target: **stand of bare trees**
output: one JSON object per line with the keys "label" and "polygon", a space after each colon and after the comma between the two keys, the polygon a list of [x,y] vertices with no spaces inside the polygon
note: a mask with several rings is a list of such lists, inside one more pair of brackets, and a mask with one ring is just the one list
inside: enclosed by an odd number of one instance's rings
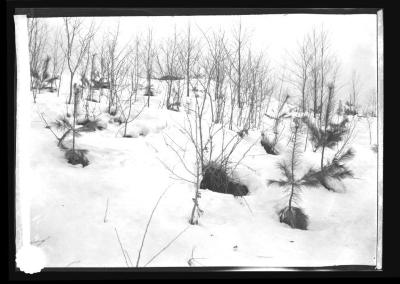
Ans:
{"label": "stand of bare trees", "polygon": [[153,34],[151,29],[148,29],[147,37],[146,42],[146,46],[143,52],[144,52],[143,57],[145,67],[145,71],[147,83],[146,89],[145,96],[147,96],[147,106],[150,107],[150,97],[154,95],[153,93],[151,81],[153,76],[153,63],[156,52],[156,51],[153,44]]}
{"label": "stand of bare trees", "polygon": [[[302,112],[305,113],[306,111],[306,102],[308,98],[307,94],[309,81],[310,77],[313,77],[315,86],[316,88],[316,82],[318,79],[316,64],[316,62],[312,62],[313,57],[311,51],[311,41],[309,37],[304,37],[303,41],[298,45],[297,53],[292,58],[292,62],[293,68],[291,72],[294,78],[291,79],[291,81],[294,85],[301,93],[301,102],[300,104]],[[314,63],[314,69],[312,69],[312,63]]]}
{"label": "stand of bare trees", "polygon": [[116,101],[118,96],[128,87],[126,80],[130,67],[128,63],[128,58],[131,52],[130,51],[127,43],[119,49],[119,23],[115,32],[109,33],[109,37],[106,42],[106,58],[105,63],[106,67],[107,77],[109,81],[108,112],[111,114],[118,114],[118,105]]}
{"label": "stand of bare trees", "polygon": [[175,108],[180,106],[181,94],[173,91],[174,82],[179,81],[180,77],[179,62],[179,51],[178,44],[179,44],[177,36],[176,28],[175,26],[174,33],[172,39],[167,39],[164,44],[160,44],[158,51],[155,55],[156,61],[160,75],[159,79],[165,81],[167,84],[167,90],[165,102],[166,108],[169,110],[175,110]]}
{"label": "stand of bare trees", "polygon": [[[57,96],[59,96],[60,88],[62,80],[62,73],[63,75],[66,60],[64,56],[62,56],[62,45],[63,43],[61,31],[57,30],[53,45],[52,46],[52,76],[55,80],[54,81],[55,87],[57,90]],[[53,87],[53,80],[51,83],[51,87]],[[58,80],[58,85],[57,83]]]}
{"label": "stand of bare trees", "polygon": [[129,84],[128,88],[128,92],[127,96],[123,96],[122,93],[117,94],[116,99],[119,111],[121,115],[121,121],[123,124],[123,137],[130,137],[127,133],[127,128],[128,124],[136,119],[140,115],[143,110],[145,106],[137,113],[133,116],[133,106],[137,101],[137,97],[139,88],[140,70],[140,51],[139,49],[140,41],[138,37],[135,38],[134,48],[129,51],[129,60],[127,65],[133,67],[129,69],[128,78],[127,79]]}
{"label": "stand of bare trees", "polygon": [[47,42],[47,38],[48,28],[46,23],[43,19],[35,18],[28,18],[28,30],[30,63],[30,87],[32,91],[33,95],[34,103],[36,103],[36,95],[38,87],[37,79],[38,75],[42,69],[42,65],[45,60],[45,56]]}

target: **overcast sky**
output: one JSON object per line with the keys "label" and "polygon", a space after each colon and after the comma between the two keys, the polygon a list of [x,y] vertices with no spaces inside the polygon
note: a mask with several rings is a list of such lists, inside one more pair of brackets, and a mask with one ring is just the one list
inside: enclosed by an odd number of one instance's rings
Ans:
{"label": "overcast sky", "polygon": [[[248,35],[252,48],[264,51],[271,63],[271,67],[277,72],[289,61],[288,53],[294,53],[298,42],[314,27],[318,28],[322,25],[329,34],[330,50],[338,57],[340,64],[340,70],[337,84],[343,86],[339,92],[339,97],[347,96],[352,72],[355,69],[359,75],[361,86],[360,101],[364,102],[376,89],[376,75],[377,63],[376,46],[377,40],[376,36],[377,22],[377,15],[328,15],[306,14],[290,14],[288,15],[253,15],[231,16],[180,16],[172,17],[168,16],[154,17],[104,17],[96,19],[96,24],[100,25],[101,29],[112,29],[116,27],[116,23],[119,22],[121,38],[126,40],[135,37],[137,33],[145,35],[149,26],[153,31],[153,36],[155,40],[172,35],[176,26],[177,32],[186,30],[187,22],[191,23],[193,34],[201,35],[196,26],[209,33],[213,31],[224,30],[228,34],[232,33],[235,25],[241,17],[242,27]],[[61,19],[50,19],[56,27],[55,21],[59,24]]]}

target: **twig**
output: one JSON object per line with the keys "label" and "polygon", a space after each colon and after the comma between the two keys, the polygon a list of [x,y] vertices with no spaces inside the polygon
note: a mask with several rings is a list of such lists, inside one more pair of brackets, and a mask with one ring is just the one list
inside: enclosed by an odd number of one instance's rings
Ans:
{"label": "twig", "polygon": [[183,234],[191,225],[189,225],[182,231],[172,240],[164,247],[155,255],[143,266],[145,267],[149,264],[158,256],[170,246],[175,240],[179,238],[179,236]]}
{"label": "twig", "polygon": [[121,242],[116,228],[114,227],[117,237],[119,243],[121,248],[121,250],[123,254],[125,261],[125,262],[127,266],[128,268],[129,266],[126,255],[125,254],[125,249],[123,247]]}
{"label": "twig", "polygon": [[130,264],[130,266],[133,266],[133,264],[132,264],[130,256],[127,250],[124,250],[125,253]]}
{"label": "twig", "polygon": [[236,164],[232,171],[234,171],[240,163],[246,156],[249,151],[258,143],[259,143],[260,139],[259,137],[244,153],[241,158]]}
{"label": "twig", "polygon": [[72,266],[71,265],[76,263],[80,263],[80,260],[76,260],[78,261],[73,261],[66,265],[66,267]]}
{"label": "twig", "polygon": [[252,212],[251,208],[248,203],[244,196],[241,196],[248,208],[252,216],[254,216],[253,214],[253,210]]}
{"label": "twig", "polygon": [[[167,142],[164,136],[163,136],[165,144],[174,152],[179,159],[186,170],[186,171],[194,177],[196,177],[196,176],[187,166],[185,162],[181,156],[175,148]],[[171,141],[173,141],[168,135],[167,136]]]}
{"label": "twig", "polygon": [[107,216],[109,204],[109,198],[107,198],[106,208],[105,212],[104,221],[105,224],[107,221]]}
{"label": "twig", "polygon": [[207,259],[205,258],[195,258],[194,255],[194,251],[195,247],[193,247],[191,255],[191,257],[188,261],[188,265],[191,266],[192,266],[194,262],[196,262],[201,265],[204,266],[203,264],[196,260],[199,259]]}
{"label": "twig", "polygon": [[157,201],[151,213],[148,221],[146,225],[145,232],[144,232],[140,248],[138,254],[137,260],[136,263],[136,268],[137,266],[138,268],[141,255],[142,250],[144,245],[144,243],[147,233],[151,220],[156,209],[161,199],[165,194],[171,185],[168,185],[167,187],[160,196]]}
{"label": "twig", "polygon": [[38,113],[42,119],[45,123],[46,124],[46,128],[48,128],[56,138],[59,142],[60,140],[60,139],[54,132],[51,128],[51,127],[47,122],[43,115],[43,113]]}
{"label": "twig", "polygon": [[165,168],[174,176],[179,180],[182,180],[192,184],[196,184],[196,182],[188,180],[188,179],[182,177],[175,173],[173,169],[172,169],[158,157],[156,157]]}
{"label": "twig", "polygon": [[50,238],[50,236],[47,237],[41,240],[33,241],[32,240],[31,244],[37,244],[37,246],[41,246],[44,242]]}

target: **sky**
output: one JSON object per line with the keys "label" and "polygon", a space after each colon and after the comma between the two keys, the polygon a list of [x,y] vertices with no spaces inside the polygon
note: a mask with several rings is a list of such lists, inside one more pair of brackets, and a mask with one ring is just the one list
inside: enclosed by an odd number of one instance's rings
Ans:
{"label": "sky", "polygon": [[[149,26],[153,31],[153,38],[158,42],[173,34],[175,27],[178,32],[185,32],[188,22],[192,27],[192,35],[202,37],[199,27],[206,33],[225,31],[227,35],[231,35],[240,20],[252,49],[259,51],[262,50],[266,55],[274,71],[278,73],[282,71],[284,66],[290,62],[288,54],[293,54],[296,50],[297,45],[314,27],[318,28],[322,26],[328,33],[331,53],[336,55],[340,63],[340,69],[337,81],[341,87],[338,91],[338,98],[346,98],[349,92],[351,76],[354,70],[358,73],[360,86],[359,102],[363,104],[369,100],[370,96],[376,92],[377,45],[377,15],[358,14],[354,15],[290,14],[276,14],[272,15],[192,16],[117,17],[103,17],[95,19],[95,23],[103,30],[113,30],[119,21],[121,39],[127,41],[133,38],[138,34],[145,36]],[[62,23],[60,18],[49,19],[54,28]]]}

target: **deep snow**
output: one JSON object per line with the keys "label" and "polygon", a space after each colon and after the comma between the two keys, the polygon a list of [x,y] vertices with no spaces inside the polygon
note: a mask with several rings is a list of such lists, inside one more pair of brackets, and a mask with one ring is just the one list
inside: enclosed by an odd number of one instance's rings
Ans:
{"label": "deep snow", "polygon": [[[163,135],[167,134],[181,146],[185,146],[185,136],[178,130],[186,119],[185,112],[174,112],[159,108],[160,98],[153,96],[150,109],[145,108],[137,120],[128,126],[128,131],[134,138],[121,138],[120,126],[109,122],[110,117],[102,113],[101,120],[108,125],[106,130],[84,133],[76,141],[79,149],[87,149],[90,164],[84,168],[68,164],[53,135],[45,126],[38,113],[43,113],[49,123],[65,112],[64,93],[59,97],[54,93],[43,93],[37,95],[37,104],[32,104],[31,123],[29,147],[30,173],[18,178],[26,178],[33,196],[31,203],[31,242],[41,247],[47,256],[47,267],[127,267],[117,236],[130,259],[129,265],[135,266],[144,231],[151,212],[161,193],[169,186],[158,206],[151,221],[142,252],[139,267],[145,266],[158,252],[179,235],[177,239],[146,266],[249,266],[272,267],[285,266],[376,265],[377,225],[377,154],[371,150],[366,118],[357,118],[356,136],[352,145],[356,152],[355,158],[349,163],[357,178],[344,180],[342,193],[329,192],[322,188],[302,190],[300,205],[309,217],[309,229],[305,231],[293,229],[279,221],[277,213],[287,201],[283,190],[275,186],[267,186],[267,180],[281,178],[275,163],[286,157],[287,140],[290,135],[289,119],[284,120],[284,134],[278,147],[281,154],[276,156],[267,154],[258,142],[261,130],[252,130],[243,140],[232,158],[238,160],[249,147],[254,145],[234,172],[235,176],[249,188],[250,195],[240,198],[201,189],[200,207],[205,213],[200,217],[198,226],[191,226],[188,222],[193,204],[194,185],[174,179],[160,160],[172,168],[180,175],[186,175],[175,153],[165,145]],[[302,160],[305,168],[312,165],[319,166],[320,152],[312,153],[310,144]],[[372,122],[373,145],[377,140],[376,121]],[[140,96],[137,106],[137,112],[146,99]],[[265,118],[266,129],[272,122]]]}

